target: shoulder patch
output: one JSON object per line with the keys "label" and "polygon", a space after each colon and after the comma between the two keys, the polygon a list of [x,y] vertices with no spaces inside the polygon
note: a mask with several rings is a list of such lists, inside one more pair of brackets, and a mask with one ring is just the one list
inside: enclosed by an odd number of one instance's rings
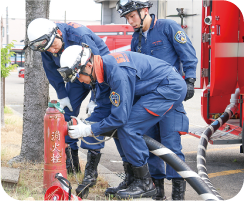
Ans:
{"label": "shoulder patch", "polygon": [[174,39],[179,43],[183,43],[183,44],[187,42],[186,36],[184,32],[182,31],[178,31],[175,35]]}
{"label": "shoulder patch", "polygon": [[112,93],[111,91],[110,97],[109,97],[111,102],[114,106],[118,107],[120,103],[120,95],[113,91]]}

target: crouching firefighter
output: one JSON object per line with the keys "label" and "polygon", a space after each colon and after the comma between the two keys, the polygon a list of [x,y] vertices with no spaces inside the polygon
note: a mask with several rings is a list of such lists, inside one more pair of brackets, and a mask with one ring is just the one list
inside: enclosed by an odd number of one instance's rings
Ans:
{"label": "crouching firefighter", "polygon": [[[91,31],[91,30],[84,26],[76,23],[55,23],[47,19],[41,18],[37,18],[30,23],[27,30],[27,33],[29,41],[25,48],[30,47],[31,50],[41,52],[42,59],[45,72],[50,84],[53,86],[56,92],[61,106],[65,112],[64,116],[66,121],[70,121],[70,116],[78,116],[81,104],[89,93],[91,89],[90,85],[82,83],[75,79],[70,82],[66,82],[69,80],[63,80],[58,70],[60,67],[60,58],[63,51],[71,45],[81,45],[82,42],[88,43],[93,52],[100,55],[105,55],[109,53],[109,50],[104,41]],[[88,149],[87,158],[87,162],[84,175],[83,184],[90,184],[90,187],[96,183],[97,175],[97,166],[101,156],[100,149],[104,148],[104,143],[95,145],[91,145],[81,142],[81,148]],[[68,173],[73,173],[72,165],[77,172],[80,172],[80,167],[78,153],[77,139],[73,139],[68,136],[65,137],[65,142],[70,145],[70,149],[66,148],[65,152],[67,156],[66,165]],[[110,111],[111,105],[110,100],[104,101],[102,106],[97,99],[92,92],[91,102],[88,105],[88,110],[95,110],[96,115],[88,117],[88,121],[100,121],[110,114],[106,111]],[[109,88],[105,85],[100,85],[96,89],[98,94],[109,96]],[[99,142],[93,138],[88,138],[87,141],[94,143]],[[73,160],[73,164],[71,162],[71,155]],[[101,141],[104,138],[100,137]]]}
{"label": "crouching firefighter", "polygon": [[[61,68],[65,68],[72,71],[73,76],[78,78],[80,82],[88,84],[95,83],[96,81],[100,84],[107,84],[111,89],[109,98],[112,104],[110,115],[102,120],[91,125],[87,124],[76,118],[78,124],[69,127],[68,133],[71,138],[81,138],[91,136],[97,136],[101,134],[112,130],[117,129],[118,140],[117,147],[124,163],[130,167],[133,177],[128,185],[123,189],[117,191],[115,195],[119,199],[146,197],[153,197],[157,191],[150,175],[147,161],[149,157],[149,151],[143,138],[143,134],[147,132],[147,130],[166,117],[166,114],[180,105],[186,96],[186,83],[174,67],[163,61],[153,57],[133,52],[119,52],[103,56],[93,55],[90,49],[84,45],[82,47],[74,45],[66,49],[61,56]],[[133,104],[135,96],[140,97],[137,102]],[[64,80],[66,75],[62,74]]]}

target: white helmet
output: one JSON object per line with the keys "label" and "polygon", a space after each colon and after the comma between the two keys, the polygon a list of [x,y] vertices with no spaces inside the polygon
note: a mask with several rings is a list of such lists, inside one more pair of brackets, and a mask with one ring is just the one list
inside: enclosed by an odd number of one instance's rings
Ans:
{"label": "white helmet", "polygon": [[41,51],[41,52],[45,51],[50,48],[56,36],[58,27],[57,26],[55,23],[47,19],[43,18],[37,18],[30,23],[27,30],[27,34],[30,42],[29,43],[28,45],[32,50],[37,51]]}
{"label": "white helmet", "polygon": [[61,68],[58,69],[59,72],[63,78],[63,80],[66,82],[70,82],[68,81],[74,82],[77,77],[79,77],[79,74],[89,75],[88,74],[83,72],[84,69],[88,62],[91,58],[92,54],[92,52],[88,45],[84,43],[82,43],[82,46],[77,45],[73,45],[66,48],[63,52],[60,59],[60,64]]}

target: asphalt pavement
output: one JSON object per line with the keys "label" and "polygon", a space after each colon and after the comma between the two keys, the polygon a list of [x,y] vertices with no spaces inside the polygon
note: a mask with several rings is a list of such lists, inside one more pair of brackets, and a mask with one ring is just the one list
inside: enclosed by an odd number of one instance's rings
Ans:
{"label": "asphalt pavement", "polygon": [[[244,177],[244,154],[240,152],[240,144],[228,145],[213,145],[209,144],[206,158],[207,162],[207,167],[209,176],[212,183],[219,193],[225,200],[230,199],[237,195],[243,185]],[[99,173],[106,178],[111,186],[115,186],[120,182],[123,175],[123,168],[121,159],[117,151],[115,144],[113,140],[110,140],[105,143],[105,148],[101,150],[102,155],[99,167]],[[9,106],[16,111],[16,114],[23,115],[24,89],[24,78],[18,78],[17,72],[12,72],[9,77],[6,78],[6,91],[5,95],[6,105]],[[201,89],[196,89],[194,97],[191,100],[184,102],[186,112],[190,121],[190,127],[200,126],[203,127],[207,125],[201,117]],[[185,155],[187,164],[193,171],[197,172],[196,162],[197,146],[198,148],[199,139],[185,134],[182,138],[183,152]],[[188,183],[187,185],[186,200],[201,200],[199,196]],[[90,95],[82,102],[79,118],[86,118],[85,110],[89,101]],[[166,196],[170,199],[171,190],[172,186],[171,181],[165,180],[165,188]],[[50,84],[49,91],[50,100],[58,100],[54,89]],[[86,160],[86,156],[87,150],[80,149],[79,154],[82,160]]]}

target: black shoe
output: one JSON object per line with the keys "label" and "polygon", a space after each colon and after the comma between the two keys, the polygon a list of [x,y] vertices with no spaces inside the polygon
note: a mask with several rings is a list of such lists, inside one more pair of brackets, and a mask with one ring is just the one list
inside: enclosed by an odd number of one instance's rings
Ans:
{"label": "black shoe", "polygon": [[105,192],[105,196],[114,195],[120,190],[125,189],[134,181],[134,175],[133,171],[132,166],[131,164],[127,162],[123,162],[124,169],[125,173],[125,177],[124,181],[121,182],[117,187],[113,187],[107,188]]}
{"label": "black shoe", "polygon": [[116,198],[119,199],[138,198],[149,197],[153,197],[157,192],[157,191],[153,182],[151,178],[151,176],[148,169],[148,164],[143,165],[145,166],[137,167],[132,167],[134,175],[134,181],[130,184],[128,188],[121,190],[119,190],[116,194]]}
{"label": "black shoe", "polygon": [[156,179],[152,178],[153,181],[157,190],[157,192],[152,198],[155,200],[166,200],[166,198],[164,188],[164,179]]}
{"label": "black shoe", "polygon": [[74,150],[70,148],[71,149],[71,156],[69,151],[69,147],[67,147],[66,149],[65,147],[66,159],[66,166],[67,172],[68,174],[72,174],[73,172],[71,160],[72,155],[73,164],[76,172],[77,173],[81,173],[78,154],[78,149],[76,150]]}
{"label": "black shoe", "polygon": [[85,169],[84,177],[82,183],[82,184],[87,185],[89,184],[89,187],[91,187],[95,185],[97,180],[98,175],[97,171],[97,167],[100,160],[101,154],[102,153],[97,153],[94,151],[92,152],[88,152],[87,155],[87,161]]}
{"label": "black shoe", "polygon": [[175,200],[185,200],[185,195],[186,185],[186,181],[183,179],[172,179],[172,199]]}

